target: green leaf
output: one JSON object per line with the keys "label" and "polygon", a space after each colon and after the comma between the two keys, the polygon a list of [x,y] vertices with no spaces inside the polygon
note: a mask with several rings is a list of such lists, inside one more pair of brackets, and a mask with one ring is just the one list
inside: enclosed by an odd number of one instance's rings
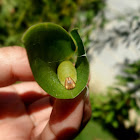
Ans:
{"label": "green leaf", "polygon": [[118,128],[119,127],[119,123],[117,121],[113,121],[112,124],[112,125],[114,128]]}
{"label": "green leaf", "polygon": [[115,108],[117,109],[115,110],[118,110],[122,108],[123,106],[124,104],[125,106],[125,100],[122,100],[119,102],[118,103]]}
{"label": "green leaf", "polygon": [[112,111],[108,113],[105,120],[106,120],[106,123],[108,123],[112,122],[115,114],[114,111]]}
{"label": "green leaf", "polygon": [[[29,60],[32,71],[35,79],[40,86],[49,94],[54,97],[62,99],[69,99],[74,98],[81,93],[85,87],[87,83],[89,74],[89,66],[85,53],[83,44],[81,39],[77,31],[78,30],[73,30],[70,35],[68,32],[67,32],[61,27],[55,24],[51,23],[40,23],[31,27],[27,30],[23,36],[22,40],[25,46]],[[57,69],[59,65],[62,61],[69,60],[69,61],[74,58],[77,56],[77,58],[75,62],[75,66],[77,73],[77,79],[75,88],[70,90],[67,90],[60,82],[57,75]]]}
{"label": "green leaf", "polygon": [[101,116],[102,115],[102,111],[96,111],[92,113],[93,118],[97,118]]}

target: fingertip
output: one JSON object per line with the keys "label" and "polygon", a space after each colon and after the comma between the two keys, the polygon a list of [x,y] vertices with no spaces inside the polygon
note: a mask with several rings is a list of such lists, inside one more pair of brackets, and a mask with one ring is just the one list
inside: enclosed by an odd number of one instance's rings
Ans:
{"label": "fingertip", "polygon": [[17,81],[30,81],[34,80],[34,78],[29,64],[25,48],[20,47],[16,46],[12,47],[6,47],[0,48],[0,66],[1,70],[0,75],[0,87],[5,86],[7,86]]}
{"label": "fingertip", "polygon": [[[42,134],[42,138],[44,137],[47,139],[49,139],[49,137],[47,137],[48,131],[52,131],[49,133],[52,133],[51,136],[55,136],[57,140],[70,140],[74,138],[78,133],[80,129],[83,117],[84,104],[86,96],[85,96],[87,89],[84,89],[80,95],[73,99],[56,99],[54,103],[52,112],[48,124],[44,130]],[[48,126],[49,124],[49,128]],[[43,140],[45,140],[44,138]]]}

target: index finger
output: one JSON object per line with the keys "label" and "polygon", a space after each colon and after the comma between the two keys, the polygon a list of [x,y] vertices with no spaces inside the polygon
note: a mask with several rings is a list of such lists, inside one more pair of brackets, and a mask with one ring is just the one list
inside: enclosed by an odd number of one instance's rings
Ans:
{"label": "index finger", "polygon": [[16,82],[17,81],[30,81],[34,80],[34,78],[30,67],[29,64],[27,56],[26,51],[24,48],[15,46],[16,47],[6,47],[0,48],[0,87],[7,86]]}

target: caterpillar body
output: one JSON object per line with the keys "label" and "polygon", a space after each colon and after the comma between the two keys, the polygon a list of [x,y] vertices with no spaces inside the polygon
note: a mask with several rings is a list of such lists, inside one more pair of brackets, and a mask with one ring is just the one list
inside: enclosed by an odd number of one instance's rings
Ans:
{"label": "caterpillar body", "polygon": [[60,63],[58,67],[57,72],[58,78],[60,82],[65,88],[69,90],[75,88],[77,79],[77,73],[75,68],[71,61],[64,61]]}

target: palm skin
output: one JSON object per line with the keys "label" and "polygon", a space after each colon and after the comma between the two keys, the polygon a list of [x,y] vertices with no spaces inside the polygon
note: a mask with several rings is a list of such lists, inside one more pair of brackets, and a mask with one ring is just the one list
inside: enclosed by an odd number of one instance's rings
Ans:
{"label": "palm skin", "polygon": [[[79,96],[74,99],[70,99],[64,100],[60,99],[56,99],[50,96],[38,86],[38,85],[34,80],[28,61],[25,49],[20,47],[9,47],[5,48],[0,48],[0,65],[1,69],[0,76],[0,119],[0,140],[65,140],[72,139],[76,136],[89,120],[91,115],[91,110],[89,101],[88,96],[86,96],[87,90],[86,92],[86,88]],[[18,84],[13,84],[17,81],[25,81]]]}

